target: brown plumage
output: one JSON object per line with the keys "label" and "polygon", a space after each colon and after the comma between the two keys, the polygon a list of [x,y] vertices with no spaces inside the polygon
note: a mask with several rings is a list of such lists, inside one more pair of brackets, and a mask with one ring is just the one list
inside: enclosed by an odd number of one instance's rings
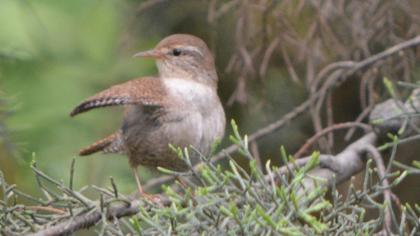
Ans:
{"label": "brown plumage", "polygon": [[101,92],[87,99],[82,103],[75,108],[73,110],[70,114],[72,116],[91,110],[91,109],[108,106],[123,105],[134,105],[159,106],[163,105],[163,100],[165,97],[165,90],[159,80],[155,78],[151,77],[146,77],[138,79],[129,81],[122,84],[117,85],[113,86],[108,89]]}
{"label": "brown plumage", "polygon": [[103,151],[105,153],[117,153],[123,151],[122,140],[121,131],[117,131],[117,132],[110,135],[109,136],[94,143],[85,148],[84,148],[79,151],[79,155],[82,156],[89,155],[99,151]]}
{"label": "brown plumage", "polygon": [[[121,129],[115,133],[81,150],[79,155],[87,155],[100,151],[126,154],[134,171],[139,191],[143,194],[136,169],[138,165],[155,167],[159,166],[179,171],[187,170],[187,165],[169,148],[169,144],[181,147],[187,147],[192,146],[203,154],[207,155],[213,142],[217,139],[224,137],[225,119],[224,112],[217,94],[217,76],[214,65],[214,61],[210,51],[202,40],[194,36],[182,34],[176,34],[163,39],[154,49],[136,54],[135,56],[156,58],[159,72],[158,77],[145,77],[114,86],[87,99],[74,109],[69,115],[73,116],[95,108],[108,106],[121,105],[125,107],[123,123]],[[191,152],[191,158],[194,163],[198,161],[198,154]]]}

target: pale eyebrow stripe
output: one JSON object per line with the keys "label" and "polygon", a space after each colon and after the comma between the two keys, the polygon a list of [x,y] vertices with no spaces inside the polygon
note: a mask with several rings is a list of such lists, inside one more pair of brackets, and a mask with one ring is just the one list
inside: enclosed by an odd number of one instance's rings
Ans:
{"label": "pale eyebrow stripe", "polygon": [[196,52],[202,56],[203,56],[203,54],[197,47],[191,46],[179,45],[174,46],[177,47],[187,50]]}

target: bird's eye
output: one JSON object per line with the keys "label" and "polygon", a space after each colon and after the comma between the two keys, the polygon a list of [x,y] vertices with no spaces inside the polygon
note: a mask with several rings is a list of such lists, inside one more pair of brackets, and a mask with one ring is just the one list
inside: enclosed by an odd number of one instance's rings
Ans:
{"label": "bird's eye", "polygon": [[175,56],[177,56],[181,55],[181,50],[177,48],[176,48],[172,50],[172,54]]}

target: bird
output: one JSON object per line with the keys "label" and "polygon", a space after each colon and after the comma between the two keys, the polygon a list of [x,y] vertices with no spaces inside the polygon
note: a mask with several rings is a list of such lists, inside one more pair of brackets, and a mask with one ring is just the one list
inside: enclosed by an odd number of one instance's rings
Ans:
{"label": "bird", "polygon": [[160,167],[175,171],[188,171],[189,165],[178,156],[170,146],[184,148],[193,147],[199,152],[190,154],[191,163],[196,164],[200,160],[199,155],[209,155],[214,141],[223,139],[226,121],[224,110],[217,92],[218,76],[216,71],[214,58],[209,48],[203,40],[195,36],[187,34],[174,34],[164,38],[152,49],[137,53],[132,57],[150,58],[155,59],[159,75],[142,77],[112,86],[88,98],[70,112],[71,117],[93,109],[111,106],[124,106],[124,114],[121,127],[114,133],[80,150],[79,155],[83,156],[102,151],[104,153],[119,153],[127,156],[136,182],[138,193],[142,196],[149,197],[143,189],[137,169],[140,165],[153,168]]}

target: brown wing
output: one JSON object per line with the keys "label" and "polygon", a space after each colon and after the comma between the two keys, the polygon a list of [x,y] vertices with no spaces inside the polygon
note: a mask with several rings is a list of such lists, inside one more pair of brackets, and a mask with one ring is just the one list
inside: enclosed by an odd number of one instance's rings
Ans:
{"label": "brown wing", "polygon": [[164,99],[166,92],[164,87],[160,79],[152,77],[146,77],[134,80],[133,80],[117,85],[111,87],[89,98],[72,110],[69,116],[74,116],[92,109],[101,107],[118,105],[141,104],[147,106],[164,106]]}

